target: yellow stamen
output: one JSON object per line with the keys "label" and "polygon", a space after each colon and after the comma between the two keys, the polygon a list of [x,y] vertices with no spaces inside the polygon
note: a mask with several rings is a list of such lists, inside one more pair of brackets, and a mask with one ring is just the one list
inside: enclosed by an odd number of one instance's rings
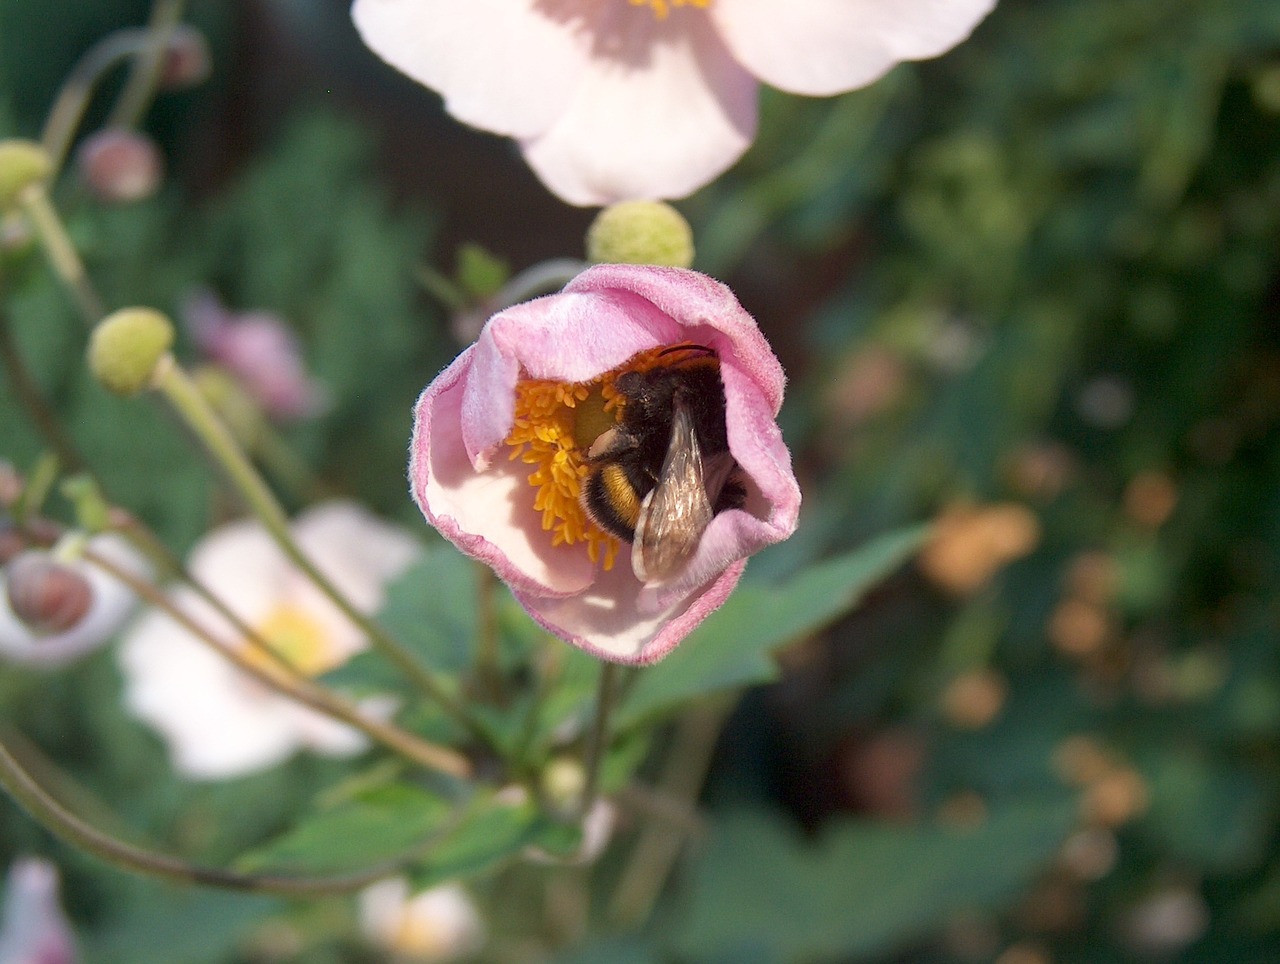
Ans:
{"label": "yellow stamen", "polygon": [[542,515],[541,527],[550,533],[553,546],[585,543],[590,560],[608,570],[613,567],[620,541],[596,527],[582,507],[580,499],[583,481],[589,474],[585,456],[595,438],[619,421],[626,401],[614,388],[617,377],[626,371],[647,371],[662,363],[662,355],[669,345],[639,353],[622,366],[587,383],[566,384],[547,380],[524,379],[517,383],[513,426],[505,441],[512,449],[508,457],[534,467],[527,480],[536,489],[531,508]]}
{"label": "yellow stamen", "polygon": [[[336,656],[329,634],[319,620],[298,605],[283,603],[271,610],[256,626],[257,633],[298,672],[313,677],[335,667],[340,661]],[[246,651],[250,659],[269,669],[273,664],[256,650],[251,648]]]}
{"label": "yellow stamen", "polygon": [[651,8],[655,17],[659,20],[664,20],[668,16],[671,7],[680,7],[687,6],[705,9],[710,6],[711,0],[628,0],[634,6],[647,6]]}

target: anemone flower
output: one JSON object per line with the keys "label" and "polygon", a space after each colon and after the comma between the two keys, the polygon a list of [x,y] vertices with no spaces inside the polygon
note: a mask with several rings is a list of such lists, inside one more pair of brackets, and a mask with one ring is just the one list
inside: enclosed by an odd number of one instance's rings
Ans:
{"label": "anemone flower", "polygon": [[351,14],[366,44],[389,64],[443,95],[448,112],[466,124],[515,138],[532,168],[551,190],[571,204],[594,205],[635,198],[680,198],[713,179],[735,161],[754,139],[759,82],[796,94],[827,96],[868,85],[901,61],[934,58],[960,42],[993,7],[995,0],[714,0],[370,0],[355,0]]}
{"label": "anemone flower", "polygon": [[[580,274],[560,292],[506,309],[491,317],[475,342],[429,385],[417,402],[410,460],[411,489],[427,519],[463,551],[491,565],[539,625],[600,658],[631,664],[651,663],[666,654],[729,595],[751,554],[790,535],[797,524],[800,495],[776,418],[783,399],[784,372],[755,323],[725,286],[691,270],[630,265],[597,265]],[[698,480],[673,505],[679,551],[673,560],[650,557],[644,538],[657,496],[672,492],[653,480],[670,476],[663,456],[674,451],[683,468],[676,478]],[[692,377],[684,406],[700,410],[697,451],[675,443],[680,432],[673,407],[636,402],[626,392],[654,372],[658,379]],[[606,505],[642,534],[629,542],[584,494],[596,486]],[[635,404],[647,428],[625,414]]]}
{"label": "anemone flower", "polygon": [[449,961],[473,953],[483,944],[485,934],[483,922],[471,898],[459,883],[450,882],[412,894],[407,879],[398,877],[380,881],[364,889],[358,896],[360,926],[369,941],[398,960],[429,962]]}
{"label": "anemone flower", "polygon": [[[274,766],[303,748],[328,756],[347,756],[365,749],[362,734],[289,699],[247,675],[160,610],[147,612],[123,637],[119,654],[125,685],[125,704],[135,715],[155,728],[168,744],[175,770],[192,779],[230,778]],[[367,644],[338,608],[283,554],[258,520],[243,520],[212,531],[195,546],[188,561],[189,572],[302,673],[314,676],[339,666]],[[371,612],[381,604],[385,583],[404,569],[420,549],[416,541],[353,503],[337,501],[318,505],[301,514],[292,524],[293,537],[316,566],[360,609]],[[170,596],[175,605],[212,630],[225,645],[239,649],[249,645],[240,633],[191,589],[178,588]],[[375,713],[384,705],[365,705]]]}
{"label": "anemone flower", "polygon": [[298,338],[282,317],[268,311],[233,312],[227,309],[213,293],[204,289],[197,289],[188,295],[182,306],[183,319],[196,344],[205,355],[232,375],[270,418],[282,421],[313,417],[321,413],[329,404],[329,395],[324,385],[307,373]]}

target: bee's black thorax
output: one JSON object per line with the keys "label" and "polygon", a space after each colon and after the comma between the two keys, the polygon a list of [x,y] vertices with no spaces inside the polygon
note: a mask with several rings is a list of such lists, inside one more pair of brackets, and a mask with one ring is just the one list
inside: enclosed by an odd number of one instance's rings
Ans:
{"label": "bee's black thorax", "polygon": [[[593,469],[584,484],[583,503],[592,519],[604,530],[625,541],[633,541],[640,504],[657,483],[671,441],[675,408],[680,403],[691,419],[704,460],[728,451],[724,391],[717,357],[708,353],[642,372],[626,372],[616,379],[615,388],[626,401],[619,424],[597,442],[587,460]],[[714,497],[714,512],[742,506],[746,493],[735,472]]]}

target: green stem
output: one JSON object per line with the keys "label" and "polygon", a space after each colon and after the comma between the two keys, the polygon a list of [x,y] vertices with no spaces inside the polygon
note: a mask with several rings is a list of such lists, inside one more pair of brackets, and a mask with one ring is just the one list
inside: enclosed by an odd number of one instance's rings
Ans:
{"label": "green stem", "polygon": [[54,271],[70,292],[87,327],[93,328],[105,313],[103,303],[92,283],[81,259],[49,197],[46,187],[43,183],[34,183],[24,189],[19,196],[21,206],[34,227]]}
{"label": "green stem", "polygon": [[393,872],[403,864],[403,860],[381,864],[360,872],[326,877],[293,877],[270,875],[250,875],[192,864],[172,856],[140,847],[103,832],[72,813],[49,794],[22,766],[4,743],[0,741],[0,786],[36,820],[60,838],[116,867],[179,883],[194,883],[238,890],[263,892],[291,896],[306,896],[346,892],[364,886]]}
{"label": "green stem", "polygon": [[505,696],[504,683],[499,662],[498,643],[495,604],[496,577],[488,566],[477,563],[475,567],[477,583],[477,598],[476,681],[481,692],[489,699],[501,704]]}
{"label": "green stem", "polygon": [[98,41],[81,56],[62,85],[46,119],[41,138],[42,144],[52,161],[55,173],[61,168],[98,83],[106,73],[120,63],[146,49],[149,42],[148,31],[140,28],[127,28],[112,32]]}
{"label": "green stem", "polygon": [[584,765],[586,780],[578,816],[585,816],[594,805],[599,794],[601,774],[609,743],[609,719],[612,712],[620,666],[611,662],[602,662],[598,687],[595,715],[586,750]]}
{"label": "green stem", "polygon": [[486,734],[429,670],[421,665],[409,650],[373,619],[353,605],[311,561],[293,539],[285,512],[251,463],[195,384],[172,356],[166,356],[157,364],[152,384],[165,398],[173,410],[200,440],[253,513],[258,517],[280,549],[368,638],[371,644],[472,734],[488,742]]}
{"label": "green stem", "polygon": [[304,677],[263,638],[237,617],[232,617],[237,630],[254,650],[270,661],[271,669],[258,665],[244,653],[229,647],[172,602],[168,596],[145,579],[141,579],[90,550],[86,550],[83,557],[126,586],[152,606],[164,612],[187,631],[259,682],[273,690],[353,727],[414,763],[463,780],[472,776],[470,762],[456,751],[428,742],[394,725],[365,715],[348,702]]}
{"label": "green stem", "polygon": [[135,59],[125,84],[107,119],[105,127],[133,128],[139,124],[155,94],[169,41],[182,16],[185,0],[154,0],[146,33],[147,41]]}
{"label": "green stem", "polygon": [[[648,917],[685,842],[685,836],[667,820],[648,823],[637,839],[610,902],[609,915],[614,922],[627,927],[637,926]],[[733,700],[723,700],[688,711],[680,720],[660,777],[660,793],[670,801],[685,801],[691,814],[705,778],[724,722],[733,705]]]}
{"label": "green stem", "polygon": [[84,472],[86,465],[73,440],[60,421],[56,412],[49,404],[25,364],[13,334],[11,321],[7,313],[0,306],[0,359],[14,394],[27,412],[39,433],[57,457],[61,466],[71,473]]}

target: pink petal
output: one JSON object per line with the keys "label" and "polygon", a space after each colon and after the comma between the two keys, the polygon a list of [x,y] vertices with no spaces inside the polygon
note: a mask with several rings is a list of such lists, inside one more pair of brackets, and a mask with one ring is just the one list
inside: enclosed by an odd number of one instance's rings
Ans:
{"label": "pink petal", "polygon": [[600,658],[632,665],[650,664],[665,656],[700,623],[725,601],[736,585],[746,564],[745,559],[739,559],[699,593],[686,593],[654,611],[641,599],[645,591],[625,564],[599,574],[590,588],[578,595],[562,598],[538,597],[515,590],[514,595],[536,621],[550,632]]}
{"label": "pink petal", "polygon": [[10,867],[4,889],[4,901],[0,919],[0,961],[4,964],[75,964],[79,957],[72,929],[59,900],[59,875],[56,866],[42,858],[25,857],[16,859]]}
{"label": "pink petal", "polygon": [[782,6],[774,0],[716,0],[709,12],[732,54],[759,79],[786,92],[813,95],[828,95],[864,86],[876,80],[899,62],[937,56],[966,38],[979,21],[994,7],[995,0],[795,0]]}
{"label": "pink petal", "polygon": [[580,205],[601,205],[630,198],[682,198],[713,179],[736,161],[754,137],[756,122],[756,83],[730,55],[701,11],[676,10],[664,21],[614,0],[601,21],[598,37],[617,42],[607,47],[600,38],[586,69],[554,123],[522,143],[527,162],[550,189],[566,201]]}
{"label": "pink petal", "polygon": [[[532,507],[532,490],[527,482],[528,466],[500,457],[484,471],[476,470],[463,444],[463,396],[476,348],[466,351],[424,391],[417,404],[409,470],[414,497],[429,522],[464,551],[491,566],[500,577],[514,587],[552,595],[579,592],[590,584],[592,567],[582,547],[552,546],[549,535],[541,528],[541,516]],[[504,393],[509,397],[514,388],[514,379]],[[510,432],[510,413],[507,427],[501,438]]]}
{"label": "pink petal", "polygon": [[584,25],[595,16],[590,0],[566,0],[558,4],[527,0],[358,0],[352,5],[352,19],[366,44],[390,65],[443,95],[448,112],[467,124],[510,136],[531,137],[548,129],[565,108],[581,78],[591,40]]}

